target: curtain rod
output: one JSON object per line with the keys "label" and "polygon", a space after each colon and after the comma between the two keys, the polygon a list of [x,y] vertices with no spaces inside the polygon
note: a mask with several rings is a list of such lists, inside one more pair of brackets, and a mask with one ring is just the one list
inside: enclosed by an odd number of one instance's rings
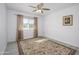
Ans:
{"label": "curtain rod", "polygon": [[34,16],[30,17],[32,16],[27,16],[20,14],[13,14],[17,16],[17,15],[21,15],[25,17],[35,19],[33,18],[38,16]]}

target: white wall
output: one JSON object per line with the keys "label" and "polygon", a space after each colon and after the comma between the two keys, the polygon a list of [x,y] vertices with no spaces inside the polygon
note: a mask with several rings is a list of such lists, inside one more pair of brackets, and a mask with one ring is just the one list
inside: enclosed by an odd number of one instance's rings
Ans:
{"label": "white wall", "polygon": [[12,42],[16,40],[16,31],[17,25],[16,27],[17,23],[16,20],[17,22],[16,18],[17,19],[16,15],[13,14],[8,12],[8,42]]}
{"label": "white wall", "polygon": [[6,15],[6,9],[5,4],[0,4],[0,54],[3,54],[6,48],[7,42],[7,29],[5,28],[7,28],[6,24],[7,26],[6,20],[7,22]]}
{"label": "white wall", "polygon": [[[8,42],[11,42],[16,41],[16,34],[17,22],[17,16],[15,15],[20,14],[26,16],[28,16],[33,17],[38,15],[29,14],[27,13],[23,13],[18,11],[12,10],[8,10]],[[39,31],[38,29],[39,35],[43,35],[41,33],[41,20],[39,16],[38,21],[38,27]]]}
{"label": "white wall", "polygon": [[38,36],[43,36],[44,34],[44,30],[43,32],[44,29],[44,25],[43,27],[44,23],[44,16],[40,16],[38,20]]}
{"label": "white wall", "polygon": [[[72,6],[74,7],[67,8],[60,11],[53,12],[49,15],[45,17],[45,21],[43,22],[45,22],[44,26],[43,30],[44,28],[43,32],[44,30],[44,35],[47,37],[54,39],[58,41],[66,43],[74,46],[79,47],[79,6]],[[73,26],[63,26],[63,16],[67,16],[65,15],[73,15]]]}

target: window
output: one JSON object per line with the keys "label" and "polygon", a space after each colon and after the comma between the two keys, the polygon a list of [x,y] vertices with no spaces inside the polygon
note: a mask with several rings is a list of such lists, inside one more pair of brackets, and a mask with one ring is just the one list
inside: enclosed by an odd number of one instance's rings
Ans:
{"label": "window", "polygon": [[34,28],[34,20],[32,19],[26,18],[25,17],[23,21],[24,25],[24,30],[33,30]]}

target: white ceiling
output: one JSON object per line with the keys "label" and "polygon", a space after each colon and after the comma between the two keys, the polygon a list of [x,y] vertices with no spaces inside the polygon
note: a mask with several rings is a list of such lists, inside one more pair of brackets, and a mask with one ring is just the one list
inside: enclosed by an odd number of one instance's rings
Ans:
{"label": "white ceiling", "polygon": [[[34,9],[28,6],[35,6],[39,3],[8,3],[6,4],[8,9],[19,11],[23,12],[27,12],[33,14],[39,14],[35,12],[32,12],[33,10]],[[61,10],[68,7],[73,6],[78,4],[75,3],[44,3],[44,7],[46,7],[52,10],[46,11],[45,10],[43,15],[45,15],[51,13],[55,11]]]}

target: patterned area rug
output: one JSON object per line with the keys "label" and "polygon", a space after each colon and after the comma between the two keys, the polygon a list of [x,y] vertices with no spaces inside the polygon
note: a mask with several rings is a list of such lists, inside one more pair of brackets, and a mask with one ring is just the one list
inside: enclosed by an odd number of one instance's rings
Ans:
{"label": "patterned area rug", "polygon": [[47,39],[41,38],[36,38],[34,39],[29,39],[22,41],[20,41],[20,46],[22,50],[24,55],[69,55],[74,54],[76,50],[69,48],[65,46],[59,44]]}

